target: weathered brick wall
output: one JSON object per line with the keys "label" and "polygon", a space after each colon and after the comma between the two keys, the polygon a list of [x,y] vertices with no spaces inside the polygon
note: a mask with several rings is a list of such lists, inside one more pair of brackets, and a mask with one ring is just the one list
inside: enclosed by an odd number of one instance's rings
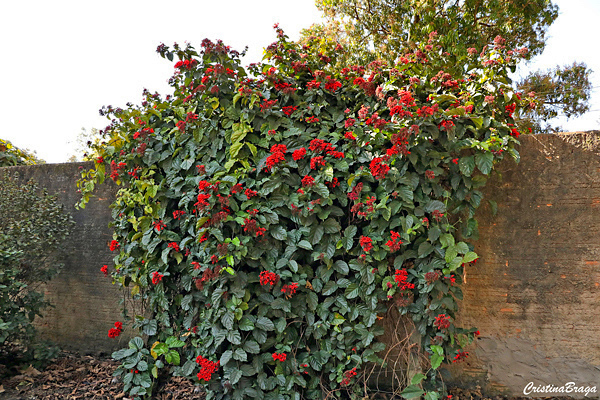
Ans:
{"label": "weathered brick wall", "polygon": [[111,219],[109,205],[114,199],[117,188],[113,185],[102,185],[84,210],[76,210],[75,205],[80,199],[76,186],[76,182],[80,175],[80,166],[90,168],[92,163],[67,163],[3,168],[12,172],[17,172],[22,180],[34,179],[41,187],[45,187],[49,193],[57,196],[58,200],[72,216],[76,223],[74,230],[62,247],[58,257],[64,268],[45,288],[45,295],[55,307],[46,310],[43,318],[37,318],[36,323],[41,334],[64,348],[88,353],[107,352],[121,346],[118,341],[107,337],[107,331],[117,320],[121,320],[119,303],[120,291],[99,271],[103,264],[112,265],[112,256],[107,246],[112,237],[108,224]]}
{"label": "weathered brick wall", "polygon": [[[455,381],[465,385],[479,385],[485,390],[520,394],[527,383],[561,386],[568,382],[600,388],[600,164],[600,131],[568,134],[527,136],[521,138],[521,162],[518,166],[510,159],[498,166],[503,179],[495,177],[485,190],[486,198],[498,202],[498,214],[492,217],[489,206],[483,206],[479,212],[480,238],[475,245],[481,261],[467,269],[462,308],[458,323],[463,326],[477,326],[482,336],[469,350],[471,355],[468,362],[450,368]],[[64,247],[65,270],[48,287],[47,294],[56,306],[40,323],[41,332],[68,348],[83,351],[108,351],[122,344],[107,338],[107,330],[119,318],[119,292],[98,270],[112,260],[106,244],[111,240],[109,205],[115,194],[114,186],[103,186],[85,210],[76,211],[73,206],[78,199],[75,186],[80,163],[15,168],[27,178],[32,177],[58,196],[77,222],[76,230]]]}
{"label": "weathered brick wall", "polygon": [[479,211],[480,239],[474,244],[481,260],[466,270],[466,282],[459,323],[465,326],[477,326],[482,334],[471,353],[474,357],[454,373],[465,383],[469,381],[485,388],[519,394],[527,384],[560,386],[573,381],[579,386],[595,386],[600,391],[600,222],[600,131],[521,137],[521,161],[518,165],[511,161],[500,164],[501,178],[495,177],[485,191],[486,198],[498,203],[498,213],[494,217],[488,204]]}

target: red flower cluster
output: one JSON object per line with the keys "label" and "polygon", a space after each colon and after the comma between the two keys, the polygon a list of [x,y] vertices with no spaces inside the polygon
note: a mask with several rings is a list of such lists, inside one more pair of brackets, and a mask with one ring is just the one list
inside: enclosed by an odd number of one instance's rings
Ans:
{"label": "red flower cluster", "polygon": [[427,272],[424,276],[425,280],[428,284],[432,284],[440,278],[442,274],[440,271],[436,270],[437,271],[433,271]]}
{"label": "red flower cluster", "polygon": [[373,249],[372,240],[370,237],[366,236],[361,236],[359,242],[360,246],[362,247],[364,252],[368,253],[369,251]]}
{"label": "red flower cluster", "polygon": [[442,213],[438,210],[434,210],[432,213],[433,217],[437,220],[435,221],[440,221],[444,214]]}
{"label": "red flower cluster", "polygon": [[417,112],[418,116],[423,117],[431,116],[435,114],[439,109],[439,105],[435,104],[431,107],[425,106],[417,110]]}
{"label": "red flower cluster", "polygon": [[310,161],[310,168],[312,169],[316,169],[320,166],[324,166],[325,165],[325,161],[323,156],[316,156],[318,157],[313,157]]}
{"label": "red flower cluster", "polygon": [[404,90],[399,90],[398,93],[399,98],[400,96],[400,101],[404,106],[409,107],[415,107],[416,105],[415,101],[412,95],[412,93]]}
{"label": "red flower cluster", "polygon": [[158,273],[160,272],[153,272],[151,276],[152,280],[152,283],[155,285],[159,283],[162,279],[164,276],[165,275]]}
{"label": "red flower cluster", "polygon": [[339,186],[340,182],[339,184],[338,178],[334,177],[331,182],[325,182],[325,184],[331,188],[335,188],[335,187]]}
{"label": "red flower cluster", "polygon": [[455,125],[453,121],[449,120],[445,120],[447,121],[443,121],[439,126],[439,129],[443,131],[449,132],[450,131],[454,128]]}
{"label": "red flower cluster", "polygon": [[327,152],[334,151],[335,149],[332,144],[324,141],[325,140],[319,139],[312,139],[309,145],[309,150],[310,150],[314,152]]}
{"label": "red flower cluster", "polygon": [[356,141],[357,138],[356,137],[353,132],[346,132],[344,136],[347,139]]}
{"label": "red flower cluster", "polygon": [[211,380],[212,374],[216,372],[220,365],[220,361],[214,362],[207,359],[200,355],[196,359],[196,363],[200,365],[200,370],[197,375],[199,380],[203,380],[207,382]]}
{"label": "red flower cluster", "polygon": [[505,110],[508,115],[508,117],[512,118],[514,113],[516,109],[516,103],[511,103],[513,104],[507,105],[505,106]]}
{"label": "red flower cluster", "polygon": [[349,385],[352,378],[357,375],[356,368],[355,366],[352,370],[349,370],[344,372],[344,378],[341,383],[341,386],[347,386]]}
{"label": "red flower cluster", "polygon": [[197,60],[189,60],[185,59],[187,60],[179,61],[174,65],[174,68],[183,69],[183,68],[190,69],[195,66],[198,62]]}
{"label": "red flower cluster", "polygon": [[435,175],[434,171],[430,170],[427,170],[425,173],[426,178],[432,180],[435,178]]}
{"label": "red flower cluster", "polygon": [[258,195],[258,192],[250,189],[246,189],[245,192],[244,192],[248,199],[250,199],[250,198]]}
{"label": "red flower cluster", "polygon": [[261,111],[265,112],[264,111],[273,107],[277,101],[277,99],[271,100],[263,99],[263,101],[261,104]]}
{"label": "red flower cluster", "polygon": [[331,76],[328,76],[326,77],[327,81],[325,84],[325,89],[331,91],[331,92],[335,92],[337,90],[342,87],[342,86],[341,82],[331,78]]}
{"label": "red flower cluster", "polygon": [[154,228],[159,232],[165,228],[166,226],[166,224],[161,220],[160,220],[153,223]]}
{"label": "red flower cluster", "polygon": [[348,128],[354,125],[355,123],[355,119],[349,118],[351,119],[346,120],[345,123],[345,128]]}
{"label": "red flower cluster", "polygon": [[397,269],[394,276],[394,279],[401,291],[402,290],[407,290],[414,289],[415,285],[411,283],[407,282],[408,274],[406,270],[404,269]]}
{"label": "red flower cluster", "polygon": [[294,112],[297,110],[297,106],[287,106],[282,108],[283,113],[287,116],[289,116]]}
{"label": "red flower cluster", "polygon": [[348,194],[348,198],[351,200],[358,200],[359,195],[360,197],[360,192],[362,192],[363,185],[362,182],[359,182],[352,189]]}
{"label": "red flower cluster", "polygon": [[276,285],[280,278],[279,275],[273,272],[267,271],[262,271],[259,276],[260,278],[260,283],[263,287],[264,286],[268,285],[272,287],[272,286]]}
{"label": "red flower cluster", "polygon": [[115,250],[120,248],[120,244],[116,240],[112,240],[109,246],[110,250],[111,251],[115,251]]}
{"label": "red flower cluster", "polygon": [[269,171],[277,164],[286,160],[285,159],[284,153],[278,152],[276,152],[267,157],[266,162],[266,166],[265,171]]}
{"label": "red flower cluster", "polygon": [[313,81],[309,81],[307,84],[307,89],[311,90],[314,89],[318,89],[320,86],[321,82],[314,80]]}
{"label": "red flower cluster", "polygon": [[122,331],[122,323],[118,321],[114,323],[114,328],[111,328],[108,332],[108,337],[111,338],[115,338],[119,336]]}
{"label": "red flower cluster", "polygon": [[449,317],[444,314],[439,314],[435,319],[434,326],[440,330],[447,329],[450,325],[450,321]]}
{"label": "red flower cluster", "polygon": [[457,355],[454,357],[453,362],[454,363],[461,362],[459,361],[464,361],[468,356],[468,352],[464,352],[458,351]]}
{"label": "red flower cluster", "polygon": [[394,253],[395,252],[399,250],[400,250],[402,244],[403,244],[402,240],[400,240],[400,234],[396,232],[390,230],[391,238],[386,244],[389,248],[390,252]]}
{"label": "red flower cluster", "polygon": [[278,361],[283,362],[286,360],[287,356],[285,353],[273,353],[272,356],[275,361]]}
{"label": "red flower cluster", "polygon": [[173,218],[179,220],[186,212],[182,210],[175,210],[177,211],[173,211]]}
{"label": "red flower cluster", "polygon": [[255,234],[256,237],[261,236],[263,236],[266,231],[266,228],[262,228],[257,226],[257,221],[250,218],[246,218],[244,221],[243,228],[244,226],[244,232],[250,232],[251,234]]}
{"label": "red flower cluster", "polygon": [[382,157],[376,157],[371,161],[370,166],[370,170],[372,175],[377,179],[383,179],[389,171],[390,167],[386,164],[382,161],[384,161]]}
{"label": "red flower cluster", "polygon": [[243,185],[239,183],[238,183],[234,185],[233,185],[231,189],[231,194],[234,194],[242,191],[243,189]]}
{"label": "red flower cluster", "polygon": [[169,249],[170,248],[172,248],[177,252],[181,251],[180,250],[179,246],[176,242],[172,242],[168,244]]}
{"label": "red flower cluster", "polygon": [[298,287],[298,283],[290,283],[292,284],[284,285],[280,291],[286,295],[286,297],[290,297],[294,294],[295,294]]}
{"label": "red flower cluster", "polygon": [[306,187],[313,186],[315,181],[313,177],[307,175],[303,178],[302,179],[302,183],[303,187]]}
{"label": "red flower cluster", "polygon": [[315,123],[319,122],[319,119],[318,118],[314,116],[309,116],[311,117],[306,118],[306,121],[309,123]]}
{"label": "red flower cluster", "polygon": [[306,154],[306,147],[305,149],[304,147],[294,151],[292,155],[292,158],[296,161],[303,159]]}
{"label": "red flower cluster", "polygon": [[108,276],[108,269],[107,265],[103,265],[102,269],[101,267],[101,272],[106,276]]}

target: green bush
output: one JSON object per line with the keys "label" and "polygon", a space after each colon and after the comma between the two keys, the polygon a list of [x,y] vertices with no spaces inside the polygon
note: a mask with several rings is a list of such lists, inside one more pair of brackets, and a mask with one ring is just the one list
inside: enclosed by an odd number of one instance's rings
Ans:
{"label": "green bush", "polygon": [[[133,338],[128,347],[112,355],[124,363],[116,373],[123,377],[128,394],[149,397],[161,370],[192,379],[208,388],[208,399],[315,399],[365,396],[366,386],[358,384],[368,362],[381,362],[378,353],[386,347],[376,339],[384,331],[377,322],[391,306],[413,319],[429,361],[420,372],[414,371],[403,395],[435,400],[442,394],[437,370],[442,363],[462,360],[476,330],[454,326],[463,266],[477,259],[472,246],[463,241],[476,235],[474,212],[483,199],[480,189],[496,163],[508,154],[518,159],[512,115],[521,102],[507,84],[507,71],[514,67],[500,47],[491,49],[480,59],[473,54],[463,75],[451,77],[443,68],[456,62],[454,56],[437,47],[434,37],[391,67],[379,62],[335,70],[335,57],[344,51],[337,45],[322,52],[290,42],[278,28],[279,40],[267,48],[265,63],[251,65],[248,72],[240,66],[238,54],[219,42],[204,41],[200,53],[190,46],[186,48],[159,46],[158,52],[167,59],[179,58],[171,82],[175,94],[164,99],[146,92],[143,104],[125,109],[104,109],[113,122],[105,131],[106,144],[95,149],[99,155],[94,169],[83,172],[81,205],[85,205],[95,186],[109,177],[122,186],[113,207],[115,266],[111,277],[147,306],[146,312],[134,317],[132,323],[146,338]],[[116,325],[108,334],[118,336],[121,327]]]}
{"label": "green bush", "polygon": [[70,215],[64,213],[62,206],[44,190],[40,190],[34,180],[20,185],[17,176],[4,172],[0,176],[0,354],[5,357],[9,355],[15,361],[39,361],[55,355],[56,351],[43,348],[48,345],[38,341],[33,323],[36,316],[42,316],[42,311],[50,305],[39,290],[40,285],[48,282],[58,271],[60,267],[53,258],[53,253],[66,238],[73,225]]}
{"label": "green bush", "polygon": [[11,142],[6,140],[0,139],[0,167],[12,166],[21,165],[26,165],[41,164],[45,162],[39,159],[33,154],[15,147]]}

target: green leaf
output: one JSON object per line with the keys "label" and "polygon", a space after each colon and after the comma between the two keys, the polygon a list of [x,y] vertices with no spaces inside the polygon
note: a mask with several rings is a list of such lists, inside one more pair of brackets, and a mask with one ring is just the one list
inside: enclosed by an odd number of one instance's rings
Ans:
{"label": "green leaf", "polygon": [[239,331],[235,330],[232,330],[227,332],[226,337],[227,339],[230,343],[238,345],[241,344],[241,336]]}
{"label": "green leaf", "polygon": [[311,250],[313,249],[311,244],[306,240],[301,240],[296,246],[307,250]]}
{"label": "green leaf", "polygon": [[322,225],[326,234],[331,234],[340,232],[341,228],[340,224],[334,219],[332,218],[328,218],[328,219],[324,221]]}
{"label": "green leaf", "polygon": [[307,296],[307,303],[308,307],[311,311],[315,311],[318,305],[318,298],[317,294],[311,291],[310,291]]}
{"label": "green leaf", "polygon": [[401,392],[401,396],[407,400],[420,397],[421,396],[425,393],[425,391],[415,385],[411,385],[407,387]]}
{"label": "green leaf", "polygon": [[234,313],[231,311],[227,311],[221,318],[221,322],[226,329],[229,330],[233,329],[234,319]]}
{"label": "green leaf", "polygon": [[240,320],[239,325],[239,329],[240,329],[244,331],[250,331],[254,329],[254,323],[249,319],[250,318],[244,317]]}
{"label": "green leaf", "polygon": [[275,226],[277,227],[273,227],[270,231],[271,236],[276,239],[282,241],[286,239],[287,237],[287,233],[285,229],[281,226]]}
{"label": "green leaf", "polygon": [[231,370],[229,374],[229,380],[232,385],[234,385],[241,379],[242,375],[243,375],[241,370],[236,368],[235,368]]}
{"label": "green leaf", "polygon": [[359,287],[357,284],[353,283],[346,288],[345,293],[345,297],[348,299],[352,299],[358,297],[358,296],[360,293]]}
{"label": "green leaf", "polygon": [[242,346],[243,349],[247,352],[253,354],[259,354],[260,352],[260,347],[258,343],[256,341],[252,340],[245,340]]}
{"label": "green leaf", "polygon": [[411,379],[411,385],[417,385],[421,383],[426,377],[425,375],[421,373],[416,373]]}
{"label": "green leaf", "polygon": [[478,257],[478,255],[474,252],[467,252],[463,258],[463,262],[465,263],[469,263],[477,259]]}
{"label": "green leaf", "polygon": [[349,267],[347,263],[345,261],[341,260],[337,260],[333,265],[333,268],[338,272],[341,274],[346,275],[349,273]]}
{"label": "green leaf", "polygon": [[256,319],[255,327],[261,329],[262,329],[266,331],[273,331],[275,328],[274,324],[269,318],[265,317],[260,317]]}
{"label": "green leaf", "polygon": [[230,148],[230,155],[232,159],[233,159],[237,158],[238,154],[242,147],[243,147],[244,143],[240,142],[235,142]]}
{"label": "green leaf", "polygon": [[444,359],[444,356],[442,355],[436,354],[432,354],[431,357],[431,365],[432,369],[436,369],[439,368],[442,363]]}
{"label": "green leaf", "polygon": [[473,156],[467,156],[469,157],[464,157],[460,158],[459,163],[459,168],[461,173],[465,176],[471,176],[473,172],[475,167],[475,163],[474,158]]}
{"label": "green leaf", "polygon": [[444,248],[446,247],[453,246],[455,242],[455,240],[453,236],[451,234],[447,233],[445,234],[443,234],[440,238],[440,242]]}
{"label": "green leaf", "polygon": [[170,348],[179,348],[185,346],[185,342],[182,341],[176,338],[176,337],[171,336],[166,339],[165,344]]}
{"label": "green leaf", "polygon": [[493,162],[494,158],[493,154],[489,152],[485,152],[487,153],[477,153],[475,156],[475,162],[478,168],[484,175],[488,175],[490,173],[493,166]]}

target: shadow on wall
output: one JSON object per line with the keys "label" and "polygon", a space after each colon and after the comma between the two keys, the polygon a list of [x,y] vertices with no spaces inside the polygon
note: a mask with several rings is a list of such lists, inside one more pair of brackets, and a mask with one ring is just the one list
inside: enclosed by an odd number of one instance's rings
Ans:
{"label": "shadow on wall", "polygon": [[68,163],[64,164],[47,164],[28,166],[6,167],[7,170],[18,173],[22,181],[35,180],[59,201],[72,216],[76,223],[72,233],[63,244],[58,259],[64,266],[60,273],[45,288],[45,295],[55,307],[45,309],[44,318],[37,318],[35,323],[41,335],[51,340],[63,348],[84,353],[106,353],[121,347],[118,339],[109,339],[107,333],[116,320],[122,320],[119,303],[121,293],[99,269],[105,264],[112,266],[112,256],[107,244],[112,239],[112,232],[108,227],[111,217],[109,206],[115,198],[116,186],[108,184],[100,187],[96,195],[83,210],[76,210],[75,205],[79,200],[76,183],[80,176],[80,167],[90,168],[93,163]]}

